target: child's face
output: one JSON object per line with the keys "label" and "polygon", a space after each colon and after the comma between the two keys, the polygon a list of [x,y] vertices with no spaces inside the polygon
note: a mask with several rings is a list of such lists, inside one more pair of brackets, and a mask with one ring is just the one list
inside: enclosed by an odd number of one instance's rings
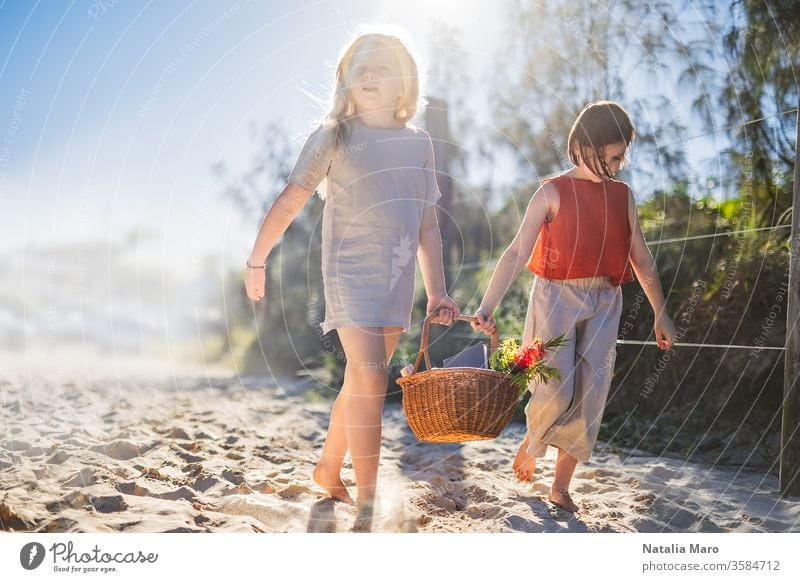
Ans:
{"label": "child's face", "polygon": [[[604,145],[604,160],[612,178],[616,174],[624,163],[625,155],[628,145],[624,142],[618,142]],[[586,161],[581,157],[579,165],[588,172],[592,173],[594,151],[588,148],[584,153],[590,159]],[[602,172],[602,165],[597,164],[597,170]]]}
{"label": "child's face", "polygon": [[394,111],[402,94],[403,84],[400,66],[392,51],[385,47],[373,43],[369,43],[360,48],[352,59],[347,81],[351,97],[359,113],[382,110]]}
{"label": "child's face", "polygon": [[604,149],[606,167],[608,167],[612,177],[618,172],[624,162],[627,145],[625,142],[619,142],[607,145]]}

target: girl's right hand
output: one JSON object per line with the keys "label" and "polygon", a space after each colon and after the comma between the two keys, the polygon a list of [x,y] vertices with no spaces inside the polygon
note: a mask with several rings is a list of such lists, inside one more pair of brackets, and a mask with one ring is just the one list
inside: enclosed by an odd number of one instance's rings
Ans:
{"label": "girl's right hand", "polygon": [[266,287],[265,283],[266,279],[266,269],[246,267],[245,282],[247,296],[252,300],[257,301],[261,300],[266,295]]}
{"label": "girl's right hand", "polygon": [[485,308],[479,308],[474,314],[478,321],[476,322],[470,322],[473,330],[482,332],[487,335],[491,335],[496,333],[496,323],[495,319],[491,314],[487,314]]}

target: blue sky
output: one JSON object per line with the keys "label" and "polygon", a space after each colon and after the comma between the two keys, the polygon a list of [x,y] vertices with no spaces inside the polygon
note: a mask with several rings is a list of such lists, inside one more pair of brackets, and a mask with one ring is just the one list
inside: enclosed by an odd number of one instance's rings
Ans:
{"label": "blue sky", "polygon": [[[171,353],[196,353],[203,340],[197,333],[204,324],[225,319],[219,295],[228,271],[242,269],[263,216],[246,217],[221,195],[222,185],[211,173],[212,164],[223,160],[233,174],[242,173],[264,147],[262,133],[267,123],[280,122],[288,135],[301,136],[319,113],[308,93],[324,95],[339,49],[360,22],[400,23],[412,37],[423,60],[430,52],[424,44],[437,18],[476,18],[470,2],[450,0],[320,1],[220,1],[149,2],[126,0],[76,0],[72,2],[0,1],[0,320],[3,324],[2,346],[45,344],[51,349],[70,339],[112,350],[150,348]],[[480,36],[473,29],[464,38]]]}
{"label": "blue sky", "polygon": [[117,238],[130,229],[163,233],[150,251],[156,261],[174,259],[186,266],[206,252],[240,258],[250,251],[242,245],[253,236],[261,217],[253,217],[249,231],[219,194],[220,186],[208,171],[212,163],[223,159],[232,169],[244,168],[256,149],[250,128],[281,119],[290,133],[304,130],[317,111],[304,90],[320,94],[330,81],[332,63],[355,23],[370,20],[402,24],[415,39],[428,37],[433,21],[456,3],[446,1],[432,8],[425,2],[256,2],[143,2],[98,0],[57,3],[7,2],[0,4],[0,133],[14,133],[2,175],[5,224],[0,233],[4,249],[21,244],[99,237]]}
{"label": "blue sky", "polygon": [[[372,21],[399,24],[408,30],[422,59],[429,63],[442,22],[459,30],[459,44],[468,49],[460,67],[479,78],[492,65],[501,36],[514,31],[502,12],[503,3],[462,0],[224,1],[149,2],[125,0],[85,0],[55,3],[17,1],[0,3],[0,191],[4,219],[0,234],[0,249],[100,238],[119,240],[132,232],[149,242],[138,247],[136,260],[155,262],[188,275],[207,254],[216,254],[235,269],[249,252],[261,216],[243,219],[220,194],[221,185],[210,172],[211,164],[222,160],[234,172],[244,170],[259,148],[257,129],[276,120],[292,135],[304,132],[318,112],[307,92],[324,96],[338,51],[357,23]],[[477,90],[470,97],[478,116],[484,99]]]}
{"label": "blue sky", "polygon": [[[466,97],[465,110],[452,113],[472,117],[476,127],[489,131],[494,120],[487,106],[496,69],[520,72],[502,61],[516,56],[498,53],[504,35],[520,33],[502,11],[508,3],[471,0],[178,1],[84,0],[57,2],[0,0],[0,316],[10,342],[25,334],[54,343],[57,338],[94,336],[98,345],[140,345],[148,334],[170,348],[178,337],[190,337],[203,321],[220,321],[219,291],[229,270],[241,270],[263,216],[243,217],[221,194],[223,186],[211,171],[212,164],[222,161],[234,176],[241,175],[264,148],[263,128],[277,122],[288,135],[300,137],[320,114],[310,94],[326,97],[338,51],[359,23],[396,23],[407,30],[423,63],[430,63],[439,50],[449,51],[468,78],[454,88]],[[468,164],[500,179],[514,174],[479,162]],[[719,145],[692,140],[686,147],[704,150],[712,160]],[[446,44],[439,33],[443,27],[455,30],[460,51]],[[630,100],[653,88],[629,78]],[[703,128],[693,120],[686,135],[701,133]],[[658,121],[641,119],[641,126]],[[633,30],[630,43],[639,43]]]}

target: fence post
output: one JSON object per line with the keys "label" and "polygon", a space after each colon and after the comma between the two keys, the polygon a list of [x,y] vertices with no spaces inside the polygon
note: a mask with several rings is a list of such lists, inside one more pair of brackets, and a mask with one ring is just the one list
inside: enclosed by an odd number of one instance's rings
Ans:
{"label": "fence post", "polygon": [[800,386],[797,381],[800,374],[800,327],[797,320],[800,315],[800,267],[798,260],[800,233],[800,107],[798,113],[793,191],[792,221],[789,250],[789,274],[787,304],[786,338],[784,355],[785,365],[781,433],[781,451],[779,477],[781,496],[786,497],[800,495]]}

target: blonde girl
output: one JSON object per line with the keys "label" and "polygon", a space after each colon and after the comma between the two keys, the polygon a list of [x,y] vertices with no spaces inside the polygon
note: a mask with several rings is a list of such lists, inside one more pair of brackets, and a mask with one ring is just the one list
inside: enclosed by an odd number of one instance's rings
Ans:
{"label": "blonde girl", "polygon": [[426,132],[407,123],[416,114],[419,98],[419,78],[416,63],[406,43],[393,34],[362,33],[345,47],[336,67],[333,104],[326,118],[307,140],[285,187],[267,212],[250,255],[246,277],[247,295],[256,302],[265,296],[265,261],[274,245],[323,181],[322,267],[326,317],[321,325],[324,334],[336,329],[346,356],[344,383],[334,403],[325,444],[312,478],[335,499],[353,503],[340,475],[345,454],[349,451],[355,474],[358,514],[354,530],[370,529],[375,498],[381,441],[381,417],[388,380],[387,366],[402,333],[410,329],[417,256],[427,295],[427,314],[437,311],[433,321],[448,326],[461,314],[458,305],[447,295],[442,264],[442,242],[434,206],[440,194],[436,181],[432,139]]}

